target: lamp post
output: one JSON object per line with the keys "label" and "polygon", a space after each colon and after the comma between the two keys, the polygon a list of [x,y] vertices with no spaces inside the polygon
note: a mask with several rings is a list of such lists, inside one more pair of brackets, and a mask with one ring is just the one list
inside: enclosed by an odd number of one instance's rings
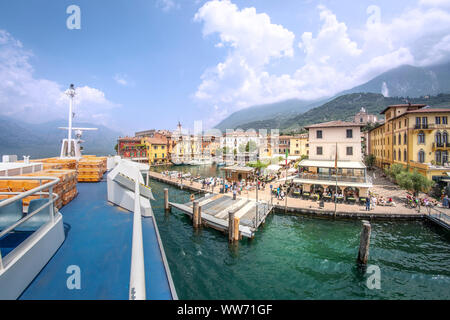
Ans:
{"label": "lamp post", "polygon": [[75,89],[73,84],[71,84],[70,87],[65,93],[70,98],[69,111],[69,118],[68,137],[68,156],[71,156],[72,150],[72,143],[71,145],[72,137],[72,126],[73,110],[72,112],[73,106],[73,99],[76,94]]}

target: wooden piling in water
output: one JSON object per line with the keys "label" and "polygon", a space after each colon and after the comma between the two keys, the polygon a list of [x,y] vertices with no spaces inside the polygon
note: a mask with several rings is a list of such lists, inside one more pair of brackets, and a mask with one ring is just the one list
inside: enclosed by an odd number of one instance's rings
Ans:
{"label": "wooden piling in water", "polygon": [[229,243],[234,241],[234,237],[235,231],[234,229],[235,225],[234,221],[235,213],[234,211],[229,211],[228,228]]}
{"label": "wooden piling in water", "polygon": [[202,219],[201,215],[202,207],[200,206],[198,206],[197,224],[197,228],[202,226]]}
{"label": "wooden piling in water", "polygon": [[233,220],[234,225],[234,229],[233,240],[235,241],[239,241],[241,237],[240,234],[239,228],[240,222],[240,218],[236,217],[234,217],[234,222]]}
{"label": "wooden piling in water", "polygon": [[198,228],[198,221],[199,207],[199,203],[198,201],[194,201],[193,204],[193,217],[192,222],[193,220],[193,226],[194,228]]}
{"label": "wooden piling in water", "polygon": [[164,188],[164,207],[165,211],[170,211],[169,200],[168,188]]}
{"label": "wooden piling in water", "polygon": [[367,264],[369,255],[370,238],[371,232],[371,226],[369,222],[364,220],[363,221],[363,226],[360,237],[360,245],[358,254],[358,258],[357,260],[359,264]]}

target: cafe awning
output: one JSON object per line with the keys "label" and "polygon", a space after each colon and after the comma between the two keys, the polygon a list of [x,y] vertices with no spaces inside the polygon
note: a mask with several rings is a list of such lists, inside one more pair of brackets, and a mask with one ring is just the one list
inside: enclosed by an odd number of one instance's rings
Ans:
{"label": "cafe awning", "polygon": [[[313,160],[305,159],[305,160],[300,161],[299,166],[304,167],[311,167],[330,168],[334,168],[335,166],[335,161],[321,160]],[[365,169],[366,167],[362,162],[352,161],[337,161],[337,167],[339,168],[352,169]]]}
{"label": "cafe awning", "polygon": [[272,164],[273,165],[269,165],[266,169],[269,171],[279,171],[281,168],[281,166]]}

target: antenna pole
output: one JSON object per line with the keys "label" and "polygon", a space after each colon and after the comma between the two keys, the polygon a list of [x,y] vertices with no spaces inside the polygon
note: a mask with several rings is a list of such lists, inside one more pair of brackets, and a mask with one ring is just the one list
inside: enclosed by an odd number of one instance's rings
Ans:
{"label": "antenna pole", "polygon": [[72,146],[71,142],[72,138],[72,121],[73,111],[72,113],[73,105],[73,99],[75,95],[75,91],[74,86],[75,85],[71,84],[69,90],[66,91],[66,93],[69,97],[70,98],[69,113],[69,117],[68,136],[68,156],[70,157],[72,150]]}
{"label": "antenna pole", "polygon": [[73,96],[70,96],[70,100],[69,115],[69,122],[68,139],[68,153],[70,157],[71,151],[72,146],[71,142],[72,134],[72,118],[73,100]]}

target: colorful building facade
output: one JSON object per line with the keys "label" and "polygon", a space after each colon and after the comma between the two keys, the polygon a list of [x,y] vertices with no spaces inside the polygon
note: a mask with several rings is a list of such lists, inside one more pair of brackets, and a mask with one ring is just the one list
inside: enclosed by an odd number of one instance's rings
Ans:
{"label": "colorful building facade", "polygon": [[290,137],[290,155],[297,156],[307,156],[309,155],[309,151],[308,134],[301,134],[303,135],[294,136]]}
{"label": "colorful building facade", "polygon": [[386,120],[384,124],[369,131],[370,149],[370,154],[375,155],[375,163],[378,167],[383,168],[389,167],[393,164],[400,164],[413,170],[415,169],[428,178],[437,181],[448,176],[445,172],[450,172],[450,167],[448,159],[448,155],[450,150],[450,142],[448,137],[450,133],[450,126],[448,122],[450,117],[450,109],[440,108],[432,108],[422,104],[406,104],[402,105],[393,105],[386,108],[381,114],[385,114]]}

